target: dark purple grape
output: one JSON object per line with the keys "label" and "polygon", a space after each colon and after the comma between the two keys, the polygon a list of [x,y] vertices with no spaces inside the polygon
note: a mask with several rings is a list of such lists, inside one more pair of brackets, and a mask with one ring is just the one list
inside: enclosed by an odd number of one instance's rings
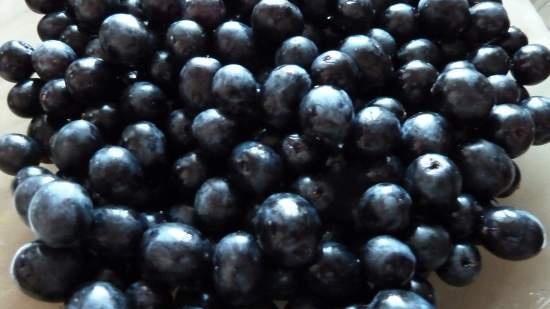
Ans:
{"label": "dark purple grape", "polygon": [[179,79],[179,93],[186,107],[195,112],[200,112],[214,105],[214,103],[212,88],[212,84],[215,73],[222,67],[219,61],[213,58],[196,57],[188,61],[183,67],[180,72]]}
{"label": "dark purple grape", "polygon": [[392,35],[398,42],[405,42],[416,36],[419,30],[419,27],[417,19],[417,13],[415,8],[405,3],[397,3],[390,6],[381,14],[380,23],[381,27]]}
{"label": "dark purple grape", "polygon": [[42,79],[47,80],[64,77],[65,71],[68,67],[77,57],[76,53],[70,46],[65,43],[60,41],[50,40],[51,41],[46,41],[40,44],[32,54],[32,61],[34,69]]}
{"label": "dark purple grape", "polygon": [[472,64],[475,66],[476,70],[482,73],[487,76],[496,75],[506,75],[510,67],[510,59],[507,53],[503,48],[496,46],[484,46],[475,51],[471,60]]}
{"label": "dark purple grape", "polygon": [[212,29],[218,26],[224,19],[226,14],[226,10],[225,5],[223,0],[188,0],[184,2],[183,9],[183,18],[193,20],[197,22],[207,29]]}
{"label": "dark purple grape", "polygon": [[497,104],[508,103],[517,103],[520,101],[521,91],[516,81],[512,78],[506,75],[492,75],[488,79],[494,90]]}
{"label": "dark purple grape", "polygon": [[507,33],[501,38],[496,41],[495,43],[505,49],[511,57],[518,50],[522,47],[528,44],[528,39],[524,32],[520,29],[514,26],[510,26]]}
{"label": "dark purple grape", "polygon": [[[55,181],[44,185],[36,192],[29,206],[29,220],[31,228],[37,237],[47,245],[54,248],[63,248],[75,246],[82,242],[88,234],[92,225],[93,207],[93,203],[84,188],[77,184],[65,181]],[[58,228],[60,224],[64,227],[62,229]]]}
{"label": "dark purple grape", "polygon": [[534,145],[540,145],[548,143],[550,140],[550,99],[545,97],[536,96],[527,98],[521,102],[521,106],[525,107],[530,113],[535,125],[535,136]]}
{"label": "dark purple grape", "polygon": [[[312,85],[312,81],[306,70],[294,65],[283,65],[272,71],[263,85],[263,89],[261,102],[266,118],[266,122],[277,128],[282,129],[296,124],[298,119],[295,111],[300,104],[302,99],[310,89]],[[316,67],[321,70],[312,73],[314,78],[321,78],[324,73],[329,74],[330,69],[324,70],[320,67]]]}
{"label": "dark purple grape", "polygon": [[67,44],[80,56],[84,54],[87,46],[91,39],[89,35],[81,30],[78,26],[74,25],[70,25],[60,34],[59,40]]}
{"label": "dark purple grape", "polygon": [[299,113],[301,124],[305,134],[314,138],[318,138],[323,142],[330,145],[336,145],[343,142],[346,137],[351,126],[354,115],[353,106],[351,100],[345,91],[329,86],[321,86],[311,90],[303,99],[299,108]]}
{"label": "dark purple grape", "polygon": [[34,52],[32,46],[25,42],[12,40],[5,43],[0,47],[0,77],[10,82],[18,82],[29,78],[33,72],[33,64],[31,60],[31,56]]}
{"label": "dark purple grape", "polygon": [[308,264],[313,261],[317,253],[317,247],[319,243],[321,223],[316,211],[305,199],[296,194],[284,193],[279,193],[271,196],[265,200],[256,212],[254,221],[256,234],[259,243],[264,253],[275,261],[280,265],[290,267],[295,267]]}
{"label": "dark purple grape", "polygon": [[42,41],[51,40],[59,40],[62,32],[70,25],[74,23],[74,20],[69,16],[67,12],[63,11],[53,12],[46,15],[38,22],[37,29],[38,35]]}
{"label": "dark purple grape", "polygon": [[35,12],[39,14],[46,14],[58,11],[62,9],[66,6],[66,1],[64,0],[25,0],[25,2],[30,9]]}
{"label": "dark purple grape", "polygon": [[23,292],[32,297],[39,300],[51,302],[57,302],[62,301],[69,297],[75,287],[83,283],[87,276],[86,260],[77,250],[71,249],[57,249],[51,248],[40,242],[33,242],[25,245],[18,250],[13,259],[11,266],[11,272],[14,279]]}
{"label": "dark purple grape", "polygon": [[85,286],[73,294],[73,296],[68,299],[66,307],[68,309],[77,309],[92,308],[101,306],[105,309],[129,309],[126,297],[123,292],[109,283],[99,281]]}
{"label": "dark purple grape", "polygon": [[43,85],[40,79],[27,79],[29,80],[22,81],[17,84],[9,91],[7,99],[7,104],[11,112],[20,117],[25,118],[32,118],[39,115],[42,111],[39,100],[39,92]]}
{"label": "dark purple grape", "polygon": [[[146,231],[143,237],[141,248],[141,255],[143,259],[143,275],[146,280],[159,284],[163,284],[174,287],[179,286],[189,287],[196,286],[208,276],[207,273],[209,261],[209,245],[200,232],[194,228],[183,224],[175,223],[163,223]],[[158,256],[164,256],[160,260]]]}
{"label": "dark purple grape", "polygon": [[79,100],[87,102],[93,102],[108,98],[116,86],[114,73],[111,67],[103,60],[99,58],[93,58],[81,58],[70,64],[65,72],[65,80],[67,88],[73,97]]}
{"label": "dark purple grape", "polygon": [[415,293],[410,291],[400,290],[381,290],[375,297],[368,308],[371,309],[387,309],[400,308],[429,309],[435,309],[435,307],[426,300],[419,295]]}
{"label": "dark purple grape", "polygon": [[170,52],[171,52],[178,61],[184,62],[195,56],[198,56],[202,54],[204,50],[206,42],[206,35],[202,27],[194,21],[190,20],[182,20],[173,23],[168,29],[166,33],[165,44]]}
{"label": "dark purple grape", "polygon": [[468,26],[470,18],[469,5],[467,0],[420,0],[418,3],[418,8],[419,20],[423,27],[423,30],[433,35],[443,37],[456,37]]}
{"label": "dark purple grape", "polygon": [[67,0],[69,7],[75,18],[77,23],[81,28],[96,32],[103,21],[106,18],[119,10],[121,1],[119,0]]}
{"label": "dark purple grape", "polygon": [[311,40],[309,38],[302,36],[297,36],[288,39],[282,43],[276,53],[275,61],[276,65],[292,64],[300,66],[305,69],[309,68],[314,60],[318,55],[319,53],[317,45]]}
{"label": "dark purple grape", "polygon": [[[213,273],[214,286],[221,297],[230,304],[240,306],[252,304],[261,297],[261,289],[263,270],[262,252],[253,236],[244,232],[237,232],[227,235],[221,239],[214,250],[213,257],[214,272]],[[239,282],[238,286],[233,283]]]}
{"label": "dark purple grape", "polygon": [[489,1],[484,1],[475,5],[470,8],[470,24],[467,35],[473,40],[482,43],[497,39],[506,34],[509,28],[510,24],[507,13],[503,5],[497,2]]}
{"label": "dark purple grape", "polygon": [[329,85],[343,90],[350,94],[354,92],[355,90],[359,75],[359,71],[357,66],[352,58],[346,54],[336,50],[332,50],[321,54],[312,62],[311,69],[310,68],[312,80],[314,85]]}
{"label": "dark purple grape", "polygon": [[91,122],[84,120],[79,120],[68,123],[64,126],[54,135],[50,141],[51,156],[54,164],[62,171],[66,173],[77,174],[85,173],[89,161],[96,151],[102,147],[104,142],[101,134],[98,128]]}
{"label": "dark purple grape", "polygon": [[41,153],[41,149],[38,143],[33,139],[27,136],[20,134],[5,134],[0,137],[0,170],[5,173],[11,175],[16,175],[19,170],[28,166],[37,165],[39,164]]}
{"label": "dark purple grape", "polygon": [[467,243],[454,244],[447,261],[436,271],[440,279],[446,283],[453,286],[460,287],[466,286],[474,282],[478,278],[482,268],[481,259],[481,255],[476,247]]}
{"label": "dark purple grape", "polygon": [[364,35],[354,35],[345,39],[340,47],[340,51],[350,56],[356,63],[362,75],[362,87],[373,88],[381,87],[387,84],[393,73],[393,68],[390,57],[376,40]]}
{"label": "dark purple grape", "polygon": [[164,27],[169,25],[173,22],[182,17],[183,7],[183,3],[178,0],[167,0],[163,1],[151,0],[141,0],[142,4],[141,5],[145,16],[151,23],[154,26]]}
{"label": "dark purple grape", "polygon": [[511,158],[515,158],[526,152],[533,143],[535,138],[535,124],[528,110],[524,107],[513,104],[500,104],[494,106],[489,116],[486,126],[486,135],[489,140],[504,148]]}
{"label": "dark purple grape", "polygon": [[303,17],[300,9],[290,2],[286,0],[262,0],[253,8],[251,19],[251,24],[254,31],[254,35],[264,44],[270,45],[273,44],[277,45],[289,38],[298,35],[302,32],[304,25]]}
{"label": "dark purple grape", "polygon": [[545,80],[550,74],[550,51],[545,46],[537,44],[531,44],[522,47],[515,53],[512,59],[512,66],[511,68],[512,74],[519,84],[524,85],[532,85],[537,84]]}
{"label": "dark purple grape", "polygon": [[432,93],[437,103],[437,108],[446,116],[451,119],[459,121],[473,121],[481,119],[488,116],[495,101],[495,95],[494,90],[485,76],[475,70],[467,69],[451,70],[441,74],[433,86]]}
{"label": "dark purple grape", "polygon": [[361,250],[361,261],[364,275],[369,283],[380,288],[396,286],[400,286],[406,283],[413,277],[416,265],[416,258],[409,246],[395,238],[388,236],[380,236],[369,239],[363,246]]}
{"label": "dark purple grape", "polygon": [[546,244],[545,231],[540,221],[533,215],[526,211],[511,207],[495,207],[486,210],[482,218],[481,231],[481,237],[483,245],[491,252],[500,257],[509,260],[523,260],[531,258],[537,255]]}
{"label": "dark purple grape", "polygon": [[128,66],[136,66],[143,65],[152,53],[152,42],[151,34],[142,21],[131,15],[127,14],[115,14],[105,19],[102,24],[99,31],[99,38],[102,48],[111,61]]}

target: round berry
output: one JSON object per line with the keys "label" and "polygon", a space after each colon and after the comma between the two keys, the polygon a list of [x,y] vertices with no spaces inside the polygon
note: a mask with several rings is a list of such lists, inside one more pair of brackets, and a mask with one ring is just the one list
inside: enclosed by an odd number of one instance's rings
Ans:
{"label": "round berry", "polygon": [[165,43],[167,47],[172,53],[178,61],[184,62],[193,57],[203,53],[206,43],[206,35],[202,27],[194,21],[190,20],[182,20],[173,23],[168,29],[166,33],[166,41]]}
{"label": "round berry", "polygon": [[402,145],[412,158],[428,153],[435,153],[446,154],[450,152],[452,145],[452,134],[451,127],[447,120],[439,114],[431,112],[423,112],[412,116],[404,122],[401,128],[401,141]]}
{"label": "round berry", "polygon": [[1,171],[10,175],[16,175],[19,170],[28,166],[37,165],[40,161],[41,153],[41,149],[38,143],[30,137],[19,134],[6,134],[1,136],[0,137],[0,169]]}
{"label": "round berry", "polygon": [[509,69],[510,65],[510,61],[509,57],[507,53],[503,48],[496,46],[484,46],[475,51],[471,60],[472,63],[479,72],[487,76],[496,75],[506,75]]}
{"label": "round berry", "polygon": [[317,253],[321,229],[321,223],[316,211],[305,199],[297,195],[288,193],[279,193],[271,196],[265,200],[257,211],[254,219],[256,235],[261,248],[266,255],[270,257],[280,265],[288,267],[297,267],[305,265],[313,261]]}
{"label": "round berry", "polygon": [[519,84],[524,85],[532,85],[537,84],[545,80],[550,74],[550,51],[545,46],[537,44],[531,44],[522,47],[515,53],[512,59],[512,66],[511,68],[512,74]]}
{"label": "round berry", "polygon": [[263,42],[270,42],[268,44],[278,44],[288,38],[298,35],[302,32],[304,25],[303,17],[299,8],[292,3],[286,0],[263,0],[256,4],[252,12],[251,21],[255,36],[262,39]]}
{"label": "round berry", "polygon": [[[141,247],[141,255],[143,259],[143,275],[146,280],[159,284],[167,285],[172,287],[181,286],[186,286],[191,287],[196,286],[205,279],[208,267],[210,246],[199,231],[194,228],[187,225],[176,223],[162,223],[148,230],[144,233]],[[162,255],[161,259],[157,258]]]}
{"label": "round berry", "polygon": [[223,0],[185,0],[183,7],[183,18],[184,18],[196,21],[204,27],[210,29],[215,28],[224,19],[226,14],[226,10],[225,5]]}
{"label": "round berry", "polygon": [[37,32],[39,37],[42,41],[53,40],[59,40],[62,33],[68,26],[74,23],[74,20],[68,16],[67,12],[63,11],[59,11],[50,13],[41,18],[37,26]]}
{"label": "round berry", "polygon": [[35,71],[43,80],[49,80],[64,77],[66,70],[73,61],[76,60],[77,56],[74,50],[68,45],[60,41],[50,40],[41,43],[32,54],[32,63]]}
{"label": "round berry", "polygon": [[414,200],[421,205],[447,209],[453,207],[453,203],[461,192],[462,188],[462,177],[458,168],[448,157],[437,154],[426,154],[419,157],[411,163],[407,169],[405,179],[405,186],[411,194]]}
{"label": "round berry", "polygon": [[311,73],[314,85],[330,85],[343,90],[349,93],[353,93],[355,90],[359,75],[358,68],[351,57],[339,51],[332,50],[321,54],[314,60],[311,66]]}
{"label": "round berry", "polygon": [[[253,236],[244,232],[237,232],[228,235],[221,239],[214,250],[213,257],[214,271],[213,275],[214,285],[217,291],[224,300],[233,305],[248,305],[252,304],[260,297],[262,282],[263,269],[262,260],[262,253]],[[234,282],[242,283],[235,286]]]}
{"label": "round berry", "polygon": [[9,41],[0,46],[0,77],[10,82],[18,82],[29,78],[33,72],[33,64],[30,56],[34,53],[34,49],[26,42],[12,40],[14,41]]}
{"label": "round berry", "polygon": [[276,65],[292,64],[300,66],[305,69],[309,68],[319,53],[317,45],[310,39],[303,36],[298,36],[287,39],[283,42],[279,48],[276,53],[275,61]]}
{"label": "round berry", "polygon": [[43,85],[43,83],[38,79],[29,79],[20,82],[10,89],[7,99],[8,108],[9,108],[11,112],[20,117],[25,118],[32,118],[39,115],[42,111],[39,100],[39,92]]}
{"label": "round berry", "polygon": [[213,99],[212,84],[215,73],[222,67],[219,61],[213,58],[196,57],[188,61],[183,67],[180,72],[179,87],[179,93],[186,107],[199,112],[204,110],[211,106],[215,103]]}
{"label": "round berry", "polygon": [[465,145],[459,150],[457,159],[461,169],[464,180],[465,189],[479,197],[491,198],[500,194],[506,190],[514,180],[514,169],[513,162],[507,154],[506,151],[497,145],[486,140],[480,139]]}
{"label": "round berry", "polygon": [[389,154],[398,146],[400,133],[400,122],[396,115],[390,111],[381,107],[371,106],[363,109],[356,114],[352,124],[351,133],[354,145],[364,154],[368,156],[378,157]]}
{"label": "round berry", "polygon": [[367,241],[361,250],[361,261],[364,274],[368,283],[380,288],[395,286],[400,286],[406,283],[413,277],[416,265],[416,259],[410,248],[404,243],[390,236],[378,236]]}
{"label": "round berry", "polygon": [[21,247],[14,256],[11,266],[11,273],[14,279],[23,292],[32,297],[39,300],[51,302],[57,302],[64,301],[72,292],[75,286],[82,284],[86,279],[86,270],[85,259],[77,250],[71,249],[56,249],[49,247],[41,242],[32,242]]}
{"label": "round berry", "polygon": [[389,183],[379,183],[369,188],[361,197],[354,212],[355,225],[357,230],[367,232],[374,234],[392,234],[401,232],[407,229],[411,220],[412,204],[412,200],[409,194],[405,189],[398,185]]}
{"label": "round berry", "polygon": [[142,21],[131,15],[127,14],[114,14],[105,19],[102,24],[99,31],[99,38],[103,51],[108,55],[109,59],[117,63],[128,66],[138,66],[144,63],[149,58],[152,53],[152,46],[151,35]]}
{"label": "round berry", "polygon": [[530,113],[535,125],[535,136],[534,145],[541,145],[550,142],[550,99],[545,97],[536,96],[530,97],[522,101],[521,104]]}
{"label": "round berry", "polygon": [[271,148],[265,145],[255,142],[244,142],[233,149],[229,162],[236,184],[244,190],[257,195],[262,195],[268,192],[278,185],[283,173],[283,168],[280,156]]}
{"label": "round berry", "polygon": [[354,116],[353,105],[349,96],[343,91],[330,86],[321,86],[311,90],[303,99],[299,108],[299,113],[301,124],[305,134],[315,138],[319,138],[321,141],[330,145],[336,145],[343,142],[347,136]]}
{"label": "round berry", "polygon": [[475,70],[467,69],[451,70],[441,74],[433,86],[432,93],[442,114],[454,120],[463,121],[473,121],[482,119],[488,116],[495,101],[495,95],[494,90],[485,76]]}
{"label": "round berry", "polygon": [[212,178],[205,181],[195,193],[194,209],[196,217],[199,222],[201,227],[210,232],[217,233],[221,233],[229,231],[237,225],[244,212],[241,202],[236,191],[233,187],[227,180],[219,178]]}
{"label": "round berry", "polygon": [[400,290],[382,290],[375,296],[368,309],[381,309],[392,308],[396,306],[399,306],[403,308],[428,309],[436,309],[433,305],[419,295],[415,293],[410,291]]}
{"label": "round berry", "polygon": [[470,18],[469,5],[467,0],[420,0],[418,3],[418,8],[419,20],[425,30],[431,34],[441,37],[456,37],[468,26]]}
{"label": "round berry", "polygon": [[241,118],[246,118],[254,116],[257,112],[259,108],[257,100],[258,98],[257,83],[251,72],[241,65],[231,64],[220,68],[215,74],[212,81],[212,91],[217,105],[222,112]]}
{"label": "round berry", "polygon": [[69,309],[80,309],[97,307],[101,306],[105,309],[129,309],[128,304],[124,293],[110,283],[99,281],[87,285],[76,291],[67,301],[66,308]]}
{"label": "round berry", "polygon": [[311,88],[312,82],[306,70],[296,65],[283,65],[272,71],[263,85],[263,89],[261,103],[266,116],[266,122],[277,128],[283,129],[289,126],[295,125],[298,121],[296,111],[302,99]]}
{"label": "round berry", "polygon": [[254,41],[252,28],[245,24],[237,21],[227,21],[218,27],[215,32],[214,42],[216,53],[221,60],[225,63],[236,63],[246,65],[253,65],[256,61],[256,46]]}
{"label": "round berry", "polygon": [[211,156],[222,156],[228,154],[233,146],[238,142],[237,135],[238,137],[237,123],[223,114],[218,109],[207,109],[196,116],[192,122],[191,131],[194,138],[197,142],[200,148],[207,154]]}
{"label": "round berry", "polygon": [[319,247],[319,251],[318,256],[315,262],[307,268],[305,276],[305,281],[307,288],[320,298],[330,300],[342,300],[352,296],[356,293],[361,282],[361,270],[359,258],[343,245],[336,242],[324,242]]}
{"label": "round berry", "polygon": [[66,0],[52,0],[54,1],[46,0],[25,0],[26,5],[33,11],[39,14],[46,14],[58,11],[64,8],[66,4]]}
{"label": "round berry", "polygon": [[533,143],[535,138],[535,124],[529,112],[526,108],[513,104],[500,104],[494,106],[490,114],[486,125],[487,135],[488,139],[502,147],[508,154],[512,158],[517,157],[526,152]]}
{"label": "round berry", "polygon": [[475,5],[470,8],[470,26],[468,31],[473,40],[480,42],[487,42],[491,40],[500,38],[507,33],[510,23],[507,12],[501,3],[490,1],[484,1],[486,2],[481,2]]}
{"label": "round berry", "polygon": [[537,255],[545,245],[546,241],[544,228],[541,222],[533,215],[526,211],[511,207],[494,207],[486,210],[483,215],[481,227],[481,239],[483,244],[489,251],[502,258],[509,260],[523,260],[531,258]]}
{"label": "round berry", "polygon": [[79,173],[84,170],[85,171],[90,159],[103,145],[103,138],[98,128],[90,122],[85,120],[78,120],[69,123],[62,127],[52,138],[50,142],[51,156],[53,163],[62,171],[69,173]]}
{"label": "round berry", "polygon": [[481,263],[481,255],[476,247],[467,243],[459,243],[454,245],[447,260],[437,271],[439,278],[446,283],[453,286],[460,287],[466,286],[474,282],[478,278],[481,271],[482,264]]}
{"label": "round berry", "polygon": [[93,203],[84,188],[77,184],[65,181],[55,181],[44,185],[36,192],[31,201],[29,207],[29,222],[32,230],[39,239],[52,248],[61,248],[74,246],[82,242],[88,234],[92,225],[93,207]]}

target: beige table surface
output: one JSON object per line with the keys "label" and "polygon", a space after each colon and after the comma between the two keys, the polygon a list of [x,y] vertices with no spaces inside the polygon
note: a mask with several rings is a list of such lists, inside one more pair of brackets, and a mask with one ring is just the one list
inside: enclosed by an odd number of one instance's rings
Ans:
{"label": "beige table surface", "polygon": [[[439,309],[550,309],[550,249],[535,258],[525,262],[515,263],[499,260],[483,252],[484,261],[482,274],[479,280],[471,286],[460,289],[448,287],[435,280],[439,305]],[[13,208],[13,204],[9,189],[10,177],[0,174],[0,309],[38,309],[61,308],[60,304],[42,304],[26,297],[16,287],[9,275],[9,266],[12,256],[21,245],[28,241],[33,240],[33,236],[20,221]],[[521,167],[524,179],[520,190],[511,198],[502,202],[512,205],[523,207],[535,213],[550,229],[550,146],[534,148],[517,161]],[[0,0],[0,42],[12,39],[24,39],[36,45],[39,41],[35,29],[40,16],[29,11],[22,0]],[[550,34],[528,0],[505,0],[512,22],[527,33],[531,42],[536,42],[550,47]],[[0,81],[0,133],[15,132],[24,132],[28,121],[19,119],[12,115],[4,102],[11,85],[6,82]],[[533,94],[550,96],[550,80],[531,89]]]}

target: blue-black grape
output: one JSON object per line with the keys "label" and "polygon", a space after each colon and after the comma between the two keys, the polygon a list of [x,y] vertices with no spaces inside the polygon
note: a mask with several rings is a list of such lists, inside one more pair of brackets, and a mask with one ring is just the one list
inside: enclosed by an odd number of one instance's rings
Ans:
{"label": "blue-black grape", "polygon": [[[435,309],[435,291],[427,278],[434,271],[448,285],[467,286],[479,276],[482,266],[477,244],[504,260],[524,260],[538,255],[546,243],[543,225],[531,212],[499,204],[495,199],[511,196],[523,183],[519,164],[513,161],[532,146],[550,143],[550,98],[531,96],[526,87],[543,82],[550,74],[549,48],[528,40],[526,34],[511,24],[501,0],[24,0],[31,10],[43,15],[36,28],[42,42],[35,47],[16,39],[0,46],[0,77],[15,84],[8,93],[7,106],[16,116],[32,119],[25,134],[0,135],[0,170],[13,177],[12,188],[16,213],[38,238],[17,251],[11,270],[22,291],[39,300],[65,302],[66,309],[277,309],[273,300],[287,301],[286,309]],[[38,164],[53,163],[56,175]]]}

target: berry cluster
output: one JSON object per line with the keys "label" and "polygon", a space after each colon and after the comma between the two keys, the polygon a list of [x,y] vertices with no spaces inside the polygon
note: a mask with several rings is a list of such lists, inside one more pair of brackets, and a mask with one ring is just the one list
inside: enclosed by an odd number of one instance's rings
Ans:
{"label": "berry cluster", "polygon": [[[433,272],[453,287],[471,284],[482,270],[478,244],[504,260],[525,260],[538,254],[546,241],[541,221],[522,209],[499,205],[495,198],[510,196],[519,187],[522,174],[513,160],[532,146],[550,142],[550,98],[531,96],[524,87],[544,81],[550,74],[550,51],[542,45],[530,44],[523,31],[511,25],[500,1],[455,0],[25,0],[30,9],[44,15],[37,27],[42,43],[34,48],[22,41],[9,41],[0,47],[0,77],[15,84],[7,98],[9,109],[20,117],[31,118],[27,135],[11,134],[0,136],[0,170],[14,176],[15,209],[39,240],[22,246],[13,260],[12,273],[20,288],[32,297],[51,302],[66,301],[66,309],[273,309],[273,300],[286,300],[288,309],[435,309],[435,296],[427,277]],[[56,174],[38,164],[53,163],[59,170]]]}

